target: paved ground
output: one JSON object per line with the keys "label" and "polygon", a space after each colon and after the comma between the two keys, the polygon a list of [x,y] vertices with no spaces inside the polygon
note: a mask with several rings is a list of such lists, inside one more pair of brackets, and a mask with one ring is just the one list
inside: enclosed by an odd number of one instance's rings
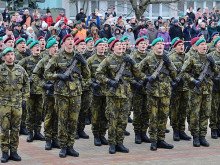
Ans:
{"label": "paved ground", "polygon": [[[92,165],[108,164],[119,165],[130,165],[134,164],[143,165],[153,164],[158,165],[162,164],[171,165],[220,165],[220,139],[214,140],[210,138],[210,128],[208,132],[207,139],[210,143],[210,148],[202,147],[196,148],[192,146],[192,141],[189,142],[187,141],[174,142],[172,139],[172,131],[170,126],[168,124],[167,126],[171,131],[169,134],[166,134],[166,141],[170,143],[174,144],[175,148],[171,150],[159,149],[155,152],[150,151],[150,144],[145,143],[139,144],[134,144],[134,137],[133,126],[129,122],[127,130],[131,132],[131,135],[125,138],[124,144],[130,149],[130,153],[126,154],[122,153],[117,153],[113,155],[108,154],[108,146],[97,147],[93,145],[93,137],[91,131],[91,126],[86,126],[86,131],[89,135],[91,139],[87,140],[81,139],[77,140],[74,147],[81,155],[77,158],[68,156],[67,158],[62,159],[58,157],[59,149],[54,149],[50,151],[45,151],[44,148],[45,142],[39,141],[35,141],[32,143],[26,143],[26,136],[20,136],[20,143],[18,151],[22,158],[22,162],[16,162],[10,161],[6,164],[36,165],[64,165],[68,164],[87,165],[87,164]],[[190,133],[187,131],[188,135]]]}

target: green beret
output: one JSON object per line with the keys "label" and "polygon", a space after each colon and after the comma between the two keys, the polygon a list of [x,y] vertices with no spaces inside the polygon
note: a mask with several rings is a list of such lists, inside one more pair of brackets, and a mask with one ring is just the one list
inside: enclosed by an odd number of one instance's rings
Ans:
{"label": "green beret", "polygon": [[94,47],[95,45],[95,47],[100,43],[104,43],[106,42],[102,39],[98,39],[95,43]]}
{"label": "green beret", "polygon": [[154,39],[152,43],[151,42],[151,46],[153,46],[158,42],[164,42],[164,39],[161,37]]}
{"label": "green beret", "polygon": [[216,43],[220,40],[220,37],[216,38],[213,44],[215,48]]}
{"label": "green beret", "polygon": [[17,40],[15,44],[16,45],[20,43],[21,42],[25,42],[26,44],[26,40],[23,38],[21,38]]}
{"label": "green beret", "polygon": [[9,47],[4,50],[2,55],[5,56],[7,53],[15,51],[14,50],[14,49],[10,47]]}
{"label": "green beret", "polygon": [[33,39],[29,39],[26,44],[27,45],[28,45],[34,41]]}
{"label": "green beret", "polygon": [[47,43],[51,40],[55,39],[54,35],[53,37],[52,35],[47,41]]}
{"label": "green beret", "polygon": [[175,37],[171,42],[171,46],[173,46],[174,45],[176,41],[180,40],[180,38],[179,37]]}
{"label": "green beret", "polygon": [[0,37],[0,41],[3,41],[3,37]]}
{"label": "green beret", "polygon": [[40,44],[39,41],[35,41],[31,43],[30,48],[30,49],[34,47],[35,45]]}
{"label": "green beret", "polygon": [[204,39],[200,39],[196,42],[196,46],[200,45],[202,43],[207,41]]}
{"label": "green beret", "polygon": [[53,40],[51,40],[47,43],[46,48],[47,49],[48,49],[54,45],[58,43],[57,42],[54,38]]}
{"label": "green beret", "polygon": [[125,37],[120,38],[125,41],[125,40],[129,40],[129,37],[127,36],[123,36]]}
{"label": "green beret", "polygon": [[108,41],[107,43],[110,44],[116,39],[115,37],[111,37]]}
{"label": "green beret", "polygon": [[91,40],[92,42],[93,40],[93,38],[91,37],[87,38],[85,40],[86,43]]}
{"label": "green beret", "polygon": [[79,24],[83,23],[81,22],[83,21],[79,20],[75,22],[76,25]]}
{"label": "green beret", "polygon": [[145,38],[143,39],[148,40],[148,37],[147,36],[143,36],[140,38]]}
{"label": "green beret", "polygon": [[108,41],[108,39],[106,38],[102,38],[103,41]]}
{"label": "green beret", "polygon": [[125,42],[125,40],[124,39],[120,39],[120,42]]}

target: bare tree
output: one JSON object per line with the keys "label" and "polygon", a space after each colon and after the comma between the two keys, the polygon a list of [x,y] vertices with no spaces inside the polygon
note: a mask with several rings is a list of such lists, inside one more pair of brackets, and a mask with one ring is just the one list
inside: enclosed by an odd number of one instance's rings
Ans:
{"label": "bare tree", "polygon": [[[84,8],[84,13],[87,13],[88,9],[89,0],[83,0],[82,2],[81,0],[82,6],[83,10]],[[78,9],[79,3],[78,5],[78,0],[69,0],[70,3],[74,3],[76,6],[76,13],[79,13]]]}
{"label": "bare tree", "polygon": [[140,17],[143,15],[147,8],[149,4],[158,4],[162,3],[164,4],[173,3],[178,1],[180,0],[138,0],[140,1],[134,0],[129,0],[135,13],[137,19],[140,20]]}

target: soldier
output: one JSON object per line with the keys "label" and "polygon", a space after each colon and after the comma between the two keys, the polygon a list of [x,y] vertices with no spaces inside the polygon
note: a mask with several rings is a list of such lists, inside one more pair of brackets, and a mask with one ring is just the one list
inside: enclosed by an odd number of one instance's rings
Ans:
{"label": "soldier", "polygon": [[92,37],[87,38],[85,39],[86,43],[86,48],[85,55],[87,56],[86,59],[88,59],[90,57],[95,53],[94,48],[94,41]]}
{"label": "soldier", "polygon": [[24,58],[28,56],[29,56],[26,52],[26,40],[24,38],[20,38],[16,40],[15,45],[16,46],[15,53],[16,57],[14,62],[17,64],[19,62]]}
{"label": "soldier", "polygon": [[5,46],[8,47],[14,48],[14,38],[10,37],[7,37],[4,41]]}
{"label": "soldier", "polygon": [[[18,64],[22,66],[27,72],[29,76],[30,80],[30,98],[28,99],[27,106],[27,112],[26,125],[28,133],[28,136],[26,140],[27,142],[31,142],[34,140],[43,140],[45,139],[43,135],[40,133],[41,129],[42,117],[42,108],[43,103],[42,96],[42,89],[37,87],[38,84],[34,83],[33,80],[32,76],[33,72],[34,69],[37,64],[42,58],[40,55],[40,46],[39,41],[34,41],[30,46],[30,50],[32,51],[32,55],[22,59]],[[34,132],[34,137],[33,134],[33,130]]]}
{"label": "soldier", "polygon": [[170,55],[170,59],[174,64],[177,69],[177,72],[179,76],[177,80],[171,83],[172,87],[172,94],[170,108],[171,113],[171,117],[173,132],[173,140],[175,141],[179,141],[180,139],[185,140],[190,140],[191,138],[185,132],[185,122],[187,113],[188,105],[189,98],[190,94],[187,83],[185,82],[184,81],[180,72],[182,68],[182,66],[185,60],[184,45],[182,40],[178,39],[173,39],[172,41],[172,45],[175,51],[175,52]]}
{"label": "soldier", "polygon": [[28,39],[26,45],[29,50],[31,44],[34,40],[33,39],[29,39],[29,41]]}
{"label": "soldier", "polygon": [[[213,79],[212,99],[211,110],[210,118],[210,122],[209,126],[211,129],[211,136],[213,139],[217,139],[219,135],[220,138],[220,108],[219,104],[220,96],[220,89],[219,85],[220,81],[220,76],[218,73],[218,77]],[[214,47],[217,49],[214,52],[214,56],[213,53],[211,53],[208,55],[213,55],[213,57],[215,61],[217,66],[219,67],[220,65],[220,37],[218,37],[214,42]]]}
{"label": "soldier", "polygon": [[95,47],[97,51],[98,52],[87,60],[89,68],[91,72],[91,77],[92,83],[91,85],[93,89],[93,96],[91,109],[92,113],[92,132],[94,136],[94,144],[95,146],[108,145],[108,142],[105,137],[106,132],[108,128],[108,121],[105,116],[106,100],[106,93],[105,95],[106,89],[106,85],[98,81],[95,74],[96,70],[101,62],[105,59],[104,53],[105,49],[105,43],[102,39],[98,39],[95,43]]}
{"label": "soldier", "polygon": [[1,162],[6,163],[9,158],[8,152],[10,149],[10,159],[17,161],[21,161],[21,157],[17,154],[17,150],[19,142],[19,133],[22,111],[22,103],[27,101],[29,94],[30,89],[28,76],[26,72],[20,65],[14,64],[15,55],[13,49],[14,48],[6,48],[3,52],[3,58],[5,62],[4,64],[0,65],[0,91],[1,95],[0,108],[0,112],[1,134],[1,145],[2,155]]}
{"label": "soldier", "polygon": [[197,46],[194,44],[201,38],[198,37],[196,37],[192,39],[191,42],[192,47],[190,49],[186,54],[185,57],[186,55],[186,59],[187,58],[196,54],[197,50]]}
{"label": "soldier", "polygon": [[4,62],[2,56],[4,43],[3,41],[3,37],[0,37],[0,64],[2,64]]}
{"label": "soldier", "polygon": [[44,37],[42,36],[41,35],[38,39],[38,40],[40,44],[40,49],[41,53],[45,51],[46,49],[46,42]]}
{"label": "soldier", "polygon": [[175,146],[164,141],[166,128],[167,119],[169,112],[169,108],[171,92],[170,80],[172,77],[173,81],[176,77],[176,69],[174,65],[170,60],[168,56],[164,52],[164,42],[163,38],[156,38],[151,44],[153,52],[143,60],[141,62],[139,65],[139,68],[142,74],[146,74],[144,81],[148,84],[146,85],[147,91],[147,108],[149,112],[149,118],[150,122],[149,127],[149,132],[151,143],[150,149],[153,151],[157,150],[157,148],[162,148],[171,149]]}
{"label": "soldier", "polygon": [[[81,54],[74,52],[73,45],[74,44],[72,35],[68,34],[63,38],[63,42],[65,46],[63,51],[58,54],[53,56],[49,61],[45,69],[45,76],[47,80],[55,80],[54,87],[55,101],[55,105],[58,111],[58,139],[60,142],[61,149],[59,155],[62,158],[66,157],[67,153],[69,155],[78,157],[79,153],[75,151],[73,147],[76,133],[77,129],[77,125],[80,108],[81,102],[81,96],[82,92],[81,81],[80,82],[81,76],[85,79],[90,79],[90,71],[86,61]],[[74,68],[70,71],[72,72],[65,73],[68,67]],[[79,40],[75,43],[83,41],[85,42],[83,39]]]}
{"label": "soldier", "polygon": [[131,49],[130,40],[128,36],[125,36],[120,39],[123,40],[124,40],[126,44],[126,54],[130,55],[132,51]]}
{"label": "soldier", "polygon": [[[145,142],[150,143],[150,139],[147,137],[146,133],[149,126],[149,111],[148,113],[146,102],[147,104],[147,96],[143,85],[143,81],[142,80],[140,81],[134,79],[132,83],[133,101],[133,107],[134,115],[133,113],[134,118],[133,123],[135,135],[135,142],[136,144],[140,144],[143,142]],[[146,47],[147,48],[146,42],[144,38],[140,38],[136,40],[135,46],[137,47],[137,51],[133,52],[132,51],[131,57],[134,61],[135,60],[138,65],[143,59],[147,57]]]}
{"label": "soldier", "polygon": [[53,148],[61,148],[57,139],[58,131],[58,113],[56,108],[55,110],[55,99],[53,94],[54,88],[54,86],[53,81],[46,81],[44,77],[44,70],[46,66],[49,61],[58,51],[58,45],[57,41],[54,39],[48,42],[46,47],[49,51],[49,55],[40,60],[36,66],[33,72],[33,79],[36,84],[38,84],[38,88],[43,88],[43,103],[46,113],[46,115],[44,125],[44,132],[46,141],[45,150],[50,150]]}
{"label": "soldier", "polygon": [[129,81],[131,80],[133,74],[136,78],[140,77],[140,74],[138,70],[137,65],[134,60],[133,60],[128,56],[123,56],[121,42],[117,39],[111,43],[110,48],[113,52],[113,54],[107,58],[102,61],[97,69],[96,76],[99,82],[105,84],[107,83],[110,90],[107,90],[106,95],[106,100],[107,104],[106,111],[106,117],[109,122],[108,137],[110,147],[109,148],[109,153],[114,155],[117,151],[126,153],[130,150],[123,145],[124,136],[124,132],[128,121],[129,103],[130,85]]}
{"label": "soldier", "polygon": [[209,53],[213,51],[215,51],[214,42],[219,36],[219,32],[215,31],[217,32],[213,32],[211,37],[212,39],[212,40],[208,45],[208,49],[206,50],[210,50],[207,52]]}
{"label": "soldier", "polygon": [[[207,45],[205,39],[199,39],[196,43],[198,53],[194,56],[188,58],[186,62],[184,63],[182,71],[183,72],[185,73],[185,79],[191,84],[189,84],[191,89],[190,104],[191,109],[190,118],[191,133],[193,137],[193,146],[195,147],[199,147],[200,145],[208,147],[209,143],[206,141],[205,137],[207,133],[207,129],[208,121],[211,109],[211,98],[212,86],[213,84],[211,80],[212,76],[212,72],[214,72],[214,76],[217,76],[218,72],[217,71],[217,67],[214,59],[211,55],[207,56],[206,53],[207,49]],[[201,73],[205,73],[206,74],[201,74]]]}

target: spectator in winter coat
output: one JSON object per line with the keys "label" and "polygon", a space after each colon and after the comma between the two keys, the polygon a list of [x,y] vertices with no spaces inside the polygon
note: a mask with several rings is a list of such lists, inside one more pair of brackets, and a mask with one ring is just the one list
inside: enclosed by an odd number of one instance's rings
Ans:
{"label": "spectator in winter coat", "polygon": [[183,33],[181,27],[180,27],[177,19],[176,18],[173,22],[174,25],[170,28],[169,34],[171,38],[172,41],[175,37],[179,37],[181,40],[183,37]]}
{"label": "spectator in winter coat", "polygon": [[38,36],[40,28],[41,28],[41,25],[42,23],[40,19],[36,19],[35,22],[34,26],[33,24],[32,27],[33,29],[35,34]]}
{"label": "spectator in winter coat", "polygon": [[133,45],[135,45],[135,39],[133,29],[130,25],[126,25],[126,31],[123,35],[123,36],[127,36],[130,40],[130,44]]}
{"label": "spectator in winter coat", "polygon": [[195,16],[195,20],[197,21],[199,17],[202,17],[202,12],[201,8],[198,8],[196,13]]}
{"label": "spectator in winter coat", "polygon": [[157,30],[159,30],[160,24],[159,26],[159,22],[160,21],[156,20],[154,22],[154,28]]}
{"label": "spectator in winter coat", "polygon": [[111,30],[111,26],[108,24],[104,24],[103,28],[100,32],[99,30],[99,34],[100,38],[105,38],[110,39],[112,36]]}
{"label": "spectator in winter coat", "polygon": [[98,34],[98,30],[99,31],[97,27],[91,27],[90,33],[86,36],[88,37],[92,37],[94,41],[98,38],[100,38]]}
{"label": "spectator in winter coat", "polygon": [[[183,33],[185,41],[191,41],[195,36],[196,38],[196,33],[197,33],[196,29],[193,24],[193,22],[188,22],[183,31]],[[188,51],[191,47],[191,46],[190,42],[186,42],[184,43],[186,50],[187,53]]]}
{"label": "spectator in winter coat", "polygon": [[112,35],[114,36],[112,37],[116,37],[115,38],[120,40],[123,36],[121,33],[121,32],[120,28],[116,27],[114,30]]}
{"label": "spectator in winter coat", "polygon": [[114,9],[113,7],[113,12],[112,14],[111,8],[108,8],[106,13],[105,14],[105,19],[106,21],[109,17],[113,16],[111,17],[116,17],[115,7]]}
{"label": "spectator in winter coat", "polygon": [[19,13],[16,12],[15,15],[15,19],[17,23],[20,22],[22,22],[22,18],[21,18]]}
{"label": "spectator in winter coat", "polygon": [[68,22],[68,20],[63,11],[57,16],[56,20],[56,24],[58,21],[64,21],[65,24],[69,23]]}
{"label": "spectator in winter coat", "polygon": [[140,31],[138,35],[138,38],[145,36],[148,36],[149,37],[148,31],[145,27],[144,29],[140,29]]}
{"label": "spectator in winter coat", "polygon": [[49,9],[47,9],[47,13],[45,16],[44,14],[43,21],[45,21],[48,25],[49,28],[53,22],[53,18]]}
{"label": "spectator in winter coat", "polygon": [[60,21],[59,23],[59,27],[57,31],[57,35],[59,42],[60,43],[65,36],[70,33],[71,33],[71,29],[67,29],[66,25],[64,21]]}
{"label": "spectator in winter coat", "polygon": [[217,31],[220,32],[220,29],[218,25],[217,27],[217,22],[213,22],[211,21],[209,26],[206,28],[208,28],[209,36],[212,36],[213,33]]}
{"label": "spectator in winter coat", "polygon": [[161,16],[158,16],[159,27],[160,26],[162,26],[163,22],[163,20]]}
{"label": "spectator in winter coat", "polygon": [[49,29],[48,31],[48,26],[46,22],[44,20],[42,23],[42,28],[41,28],[37,37],[43,36],[46,42],[47,42],[47,41],[51,36]]}
{"label": "spectator in winter coat", "polygon": [[192,21],[193,23],[195,20],[195,14],[193,13],[193,9],[194,8],[190,7],[188,12],[187,13],[187,14]]}
{"label": "spectator in winter coat", "polygon": [[82,21],[84,19],[85,21],[86,15],[84,12],[84,9],[82,8],[81,7],[80,11],[81,12],[76,15],[76,19],[77,21],[80,20]]}
{"label": "spectator in winter coat", "polygon": [[22,18],[23,19],[21,23],[22,24],[26,24],[28,28],[29,27],[30,27],[33,21],[34,21],[32,16],[29,14],[29,10],[26,9]]}
{"label": "spectator in winter coat", "polygon": [[208,32],[208,30],[206,26],[206,23],[204,22],[203,21],[200,25],[200,26],[197,31],[197,34],[202,33],[200,34],[204,35],[204,39],[208,42],[210,41],[210,36]]}
{"label": "spectator in winter coat", "polygon": [[[95,16],[92,16],[92,12],[89,17],[88,15],[86,22],[86,26],[90,25],[89,24],[89,21],[96,22],[97,28],[100,29],[101,23],[100,19],[97,13]],[[90,24],[91,26],[91,23]]]}
{"label": "spectator in winter coat", "polygon": [[35,33],[34,32],[33,28],[32,27],[28,27],[27,30],[26,35],[27,33],[28,37],[27,40],[32,39],[34,40],[32,41],[36,41],[37,39],[37,37]]}
{"label": "spectator in winter coat", "polygon": [[13,34],[14,34],[15,39],[19,37],[23,38],[27,40],[28,39],[28,35],[21,29],[21,24],[19,23],[17,23],[14,28]]}
{"label": "spectator in winter coat", "polygon": [[153,23],[151,22],[147,25],[149,25],[148,30],[149,39],[149,43],[151,44],[153,40],[157,38],[158,30],[155,29]]}
{"label": "spectator in winter coat", "polygon": [[[158,37],[162,37],[163,38],[165,43],[167,43],[171,42],[171,40],[170,36],[165,27],[161,26],[163,27],[160,27],[160,30],[157,36]],[[169,45],[171,44],[166,44],[164,48],[164,49],[169,50]]]}
{"label": "spectator in winter coat", "polygon": [[85,30],[82,26],[82,21],[80,20],[75,23],[75,28],[73,29],[71,34],[75,37],[79,37],[81,39],[85,39],[87,35],[87,33],[86,28]]}
{"label": "spectator in winter coat", "polygon": [[5,8],[4,12],[2,13],[3,19],[4,20],[6,20],[7,19],[10,24],[10,18],[11,20],[10,15],[8,12],[8,8]]}

